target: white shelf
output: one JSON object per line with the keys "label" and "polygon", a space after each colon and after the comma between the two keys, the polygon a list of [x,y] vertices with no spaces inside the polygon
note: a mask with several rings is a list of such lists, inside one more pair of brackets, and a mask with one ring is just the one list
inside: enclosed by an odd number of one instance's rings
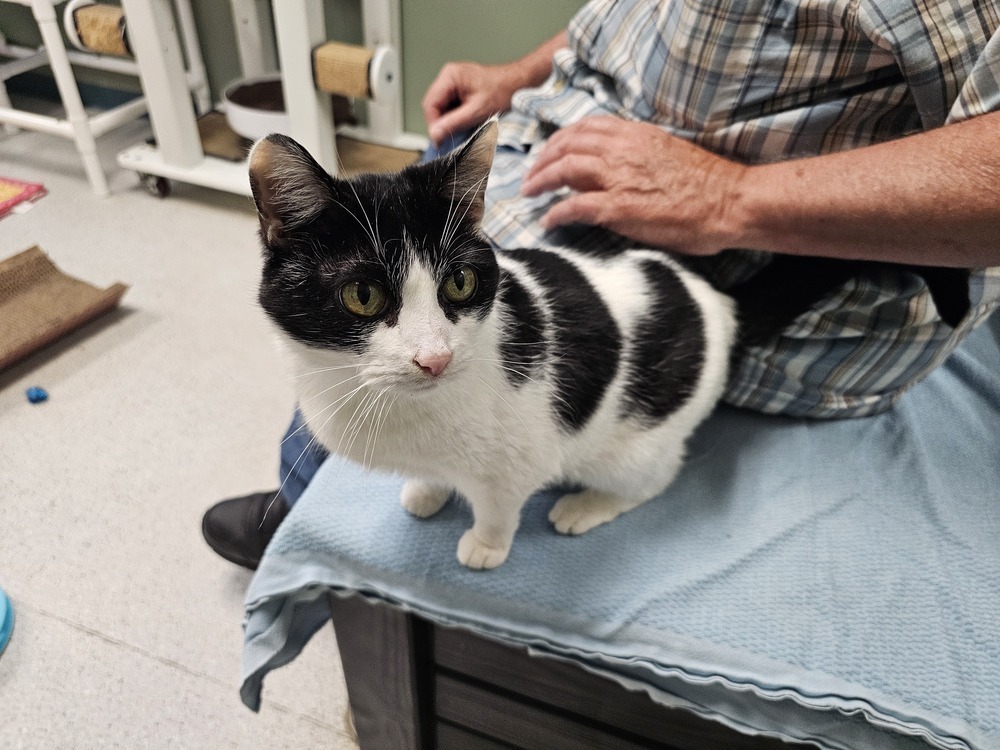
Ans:
{"label": "white shelf", "polygon": [[235,162],[208,156],[203,157],[201,161],[191,166],[179,166],[166,161],[157,148],[143,143],[120,152],[117,158],[118,165],[142,174],[147,174],[248,196],[251,196],[247,161]]}

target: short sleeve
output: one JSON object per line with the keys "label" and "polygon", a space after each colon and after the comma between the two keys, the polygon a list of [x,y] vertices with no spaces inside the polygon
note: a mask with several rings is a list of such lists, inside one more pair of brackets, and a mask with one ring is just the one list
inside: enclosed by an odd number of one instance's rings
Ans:
{"label": "short sleeve", "polygon": [[979,115],[1000,110],[1000,29],[995,31],[973,66],[961,89],[958,97],[948,115],[947,122],[952,123],[966,120]]}
{"label": "short sleeve", "polygon": [[932,2],[917,0],[860,0],[858,16],[863,31],[873,43],[891,53],[894,57],[918,111],[923,129],[927,130],[997,109],[1000,104],[1000,36],[1000,0],[943,0]]}

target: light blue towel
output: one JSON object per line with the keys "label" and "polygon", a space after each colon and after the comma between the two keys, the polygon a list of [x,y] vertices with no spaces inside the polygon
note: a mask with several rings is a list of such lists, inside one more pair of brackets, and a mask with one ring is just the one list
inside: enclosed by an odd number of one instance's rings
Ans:
{"label": "light blue towel", "polygon": [[554,495],[542,494],[528,504],[508,562],[492,572],[468,572],[455,560],[455,545],[472,518],[465,507],[452,501],[437,517],[421,521],[406,514],[397,502],[401,479],[369,474],[336,459],[328,461],[277,533],[247,594],[243,700],[256,709],[265,673],[293,658],[328,617],[327,593],[354,590],[398,604],[441,624],[456,625],[557,658],[569,659],[654,697],[746,732],[840,748],[1000,748],[1000,352],[1000,317],[974,333],[943,367],[909,393],[891,413],[863,420],[824,423],[766,417],[721,407],[694,437],[685,470],[663,496],[579,538],[561,537],[545,519]]}

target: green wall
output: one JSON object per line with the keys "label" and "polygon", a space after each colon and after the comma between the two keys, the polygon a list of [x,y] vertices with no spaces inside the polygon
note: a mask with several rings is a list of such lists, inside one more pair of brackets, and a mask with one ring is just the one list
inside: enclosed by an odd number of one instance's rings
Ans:
{"label": "green wall", "polygon": [[505,62],[524,55],[565,28],[569,20],[583,4],[584,0],[401,0],[402,18],[402,63],[405,128],[413,132],[424,133],[426,129],[420,104],[425,91],[442,66],[449,61],[468,60],[486,63]]}
{"label": "green wall", "polygon": [[[401,0],[403,94],[404,98],[404,127],[411,132],[424,133],[425,127],[420,102],[426,89],[444,63],[454,60],[472,60],[486,63],[507,61],[521,56],[562,29],[575,12],[584,4],[584,0]],[[199,31],[201,46],[213,95],[216,99],[223,88],[240,74],[230,0],[196,0],[191,3]],[[326,0],[328,38],[353,43],[361,42],[360,2],[356,0]],[[12,42],[33,47],[41,41],[28,8],[0,2],[0,31]],[[82,69],[78,74],[82,82],[129,90],[136,89],[135,79]]]}

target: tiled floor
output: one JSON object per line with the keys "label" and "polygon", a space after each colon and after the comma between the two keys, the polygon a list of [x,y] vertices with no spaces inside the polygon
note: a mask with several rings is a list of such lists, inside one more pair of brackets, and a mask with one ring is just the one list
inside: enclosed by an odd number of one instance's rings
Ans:
{"label": "tiled floor", "polygon": [[[148,126],[136,122],[98,142],[113,187],[110,199],[93,197],[71,142],[35,133],[0,134],[0,175],[44,183],[50,192],[29,213],[0,220],[0,259],[38,243],[64,271],[102,287],[120,280],[131,286],[120,311],[0,374],[0,584],[12,598],[18,619],[10,645],[0,659],[0,748],[352,748],[344,720],[346,699],[332,629],[322,630],[299,659],[268,677],[261,713],[253,714],[239,702],[242,599],[251,574],[214,556],[200,536],[201,513],[217,499],[276,485],[277,445],[293,405],[291,391],[273,347],[271,331],[254,301],[259,259],[255,216],[249,199],[177,183],[172,197],[160,201],[138,186],[136,175],[118,170],[113,159],[119,149],[148,137]],[[24,389],[35,384],[49,390],[49,401],[29,405]]]}

